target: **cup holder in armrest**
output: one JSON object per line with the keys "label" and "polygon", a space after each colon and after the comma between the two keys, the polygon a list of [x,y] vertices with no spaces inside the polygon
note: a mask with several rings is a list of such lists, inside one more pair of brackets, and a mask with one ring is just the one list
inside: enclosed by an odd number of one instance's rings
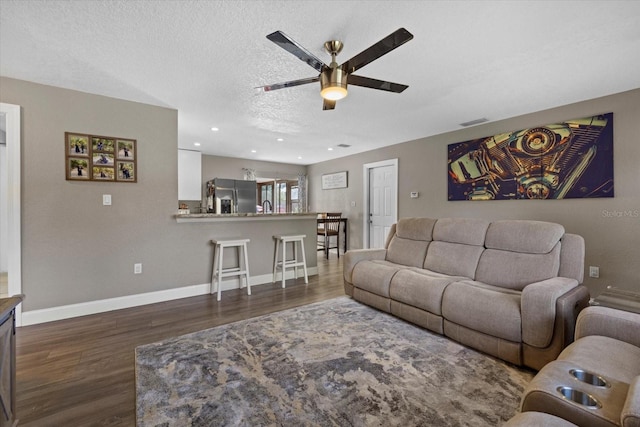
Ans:
{"label": "cup holder in armrest", "polygon": [[562,396],[565,399],[586,407],[592,409],[597,409],[601,408],[601,403],[592,396],[584,392],[575,389],[571,387],[561,386],[556,389]]}
{"label": "cup holder in armrest", "polygon": [[605,379],[598,375],[590,372],[579,369],[570,369],[570,374],[578,380],[585,383],[598,387],[610,387],[609,383]]}

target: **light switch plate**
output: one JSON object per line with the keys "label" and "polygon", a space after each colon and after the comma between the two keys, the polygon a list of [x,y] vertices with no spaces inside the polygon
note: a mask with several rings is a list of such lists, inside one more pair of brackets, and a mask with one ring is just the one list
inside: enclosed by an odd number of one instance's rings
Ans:
{"label": "light switch plate", "polygon": [[111,199],[111,195],[109,194],[103,194],[103,205],[106,206],[110,206],[112,203]]}

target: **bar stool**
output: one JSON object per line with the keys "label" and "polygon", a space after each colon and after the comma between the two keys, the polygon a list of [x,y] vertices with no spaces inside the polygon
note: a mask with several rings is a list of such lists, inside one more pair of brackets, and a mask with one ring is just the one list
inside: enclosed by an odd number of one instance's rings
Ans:
{"label": "bar stool", "polygon": [[[225,240],[213,239],[212,242],[215,246],[214,251],[213,265],[210,291],[212,294],[217,291],[217,300],[221,301],[221,282],[222,278],[232,276],[239,276],[240,284],[242,288],[242,276],[244,276],[247,289],[247,295],[251,295],[251,291],[247,246],[251,239],[243,239]],[[238,253],[238,267],[223,268],[224,248],[236,248]]]}
{"label": "bar stool", "polygon": [[[274,235],[273,238],[276,239],[275,246],[274,257],[273,278],[272,282],[275,283],[277,271],[280,268],[282,276],[282,288],[285,288],[285,277],[286,269],[294,268],[294,278],[298,278],[298,267],[303,267],[305,282],[305,284],[308,284],[308,278],[306,260],[304,245],[304,239],[307,235]],[[286,255],[286,249],[287,243],[293,243],[293,259],[287,260]],[[282,259],[280,262],[278,259],[280,245],[282,245]],[[302,261],[298,261],[298,248],[299,246],[302,258]]]}

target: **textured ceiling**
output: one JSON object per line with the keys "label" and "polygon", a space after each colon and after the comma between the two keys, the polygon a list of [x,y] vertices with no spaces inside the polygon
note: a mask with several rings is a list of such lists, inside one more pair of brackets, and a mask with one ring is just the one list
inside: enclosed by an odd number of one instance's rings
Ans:
{"label": "textured ceiling", "polygon": [[[484,117],[493,121],[640,87],[640,1],[620,1],[243,1],[0,1],[0,75],[30,81],[178,109],[180,147],[211,154],[299,164],[309,164],[458,129],[461,123]],[[351,86],[347,97],[332,111],[323,111],[318,83],[265,93],[254,89],[259,86],[318,75],[313,69],[265,38],[267,34],[280,29],[328,64],[330,57],[322,50],[325,40],[340,39],[346,44],[337,61],[343,62],[402,26],[415,35],[413,40],[358,71],[359,75],[410,85],[404,93],[398,94]]]}

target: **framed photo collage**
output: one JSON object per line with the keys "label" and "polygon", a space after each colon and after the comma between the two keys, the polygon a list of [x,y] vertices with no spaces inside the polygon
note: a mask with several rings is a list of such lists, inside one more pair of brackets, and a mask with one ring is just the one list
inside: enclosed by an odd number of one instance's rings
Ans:
{"label": "framed photo collage", "polygon": [[137,182],[137,154],[136,140],[124,138],[90,135],[79,133],[65,132],[65,145],[66,179],[76,181]]}

